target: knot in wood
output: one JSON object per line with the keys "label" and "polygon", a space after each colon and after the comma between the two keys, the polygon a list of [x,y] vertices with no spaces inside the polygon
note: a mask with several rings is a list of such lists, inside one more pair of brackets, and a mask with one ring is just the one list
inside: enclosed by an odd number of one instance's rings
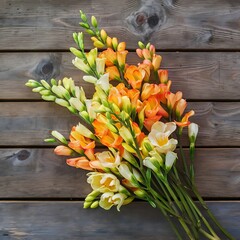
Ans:
{"label": "knot in wood", "polygon": [[30,152],[26,150],[22,150],[17,153],[17,158],[18,160],[23,161],[29,158],[30,154]]}

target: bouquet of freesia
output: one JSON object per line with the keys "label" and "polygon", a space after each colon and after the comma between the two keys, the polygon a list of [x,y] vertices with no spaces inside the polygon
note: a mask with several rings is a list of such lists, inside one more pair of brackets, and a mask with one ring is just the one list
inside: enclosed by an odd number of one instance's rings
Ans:
{"label": "bouquet of freesia", "polygon": [[[84,208],[93,208],[100,207],[107,210],[114,206],[119,210],[121,206],[129,204],[135,199],[140,199],[146,201],[153,207],[159,209],[169,222],[175,232],[178,239],[187,239],[181,235],[184,231],[190,239],[199,239],[201,235],[209,239],[220,239],[211,225],[202,214],[202,209],[206,211],[217,227],[225,234],[228,239],[233,239],[212,214],[199,194],[194,181],[194,158],[195,144],[198,131],[198,124],[190,123],[189,119],[194,113],[193,109],[185,114],[187,103],[182,97],[182,92],[171,93],[171,82],[168,78],[168,71],[160,69],[162,57],[155,52],[155,47],[149,43],[146,45],[141,42],[138,43],[139,47],[136,52],[142,62],[137,65],[127,65],[126,58],[128,53],[125,42],[119,42],[116,37],[111,38],[105,31],[98,28],[97,20],[93,15],[90,22],[84,13],[80,11],[81,25],[91,37],[94,47],[87,54],[84,49],[83,33],[74,33],[73,36],[78,48],[70,48],[71,52],[77,57],[72,61],[75,66],[86,74],[82,80],[92,83],[95,87],[95,91],[91,99],[87,99],[83,88],[75,85],[74,81],[70,78],[57,81],[53,79],[49,83],[44,80],[39,81],[29,80],[26,85],[33,88],[33,92],[39,92],[45,101],[52,101],[66,108],[72,113],[80,117],[82,121],[78,125],[73,126],[68,141],[60,132],[52,131],[53,138],[45,140],[49,142],[58,141],[62,143],[53,150],[58,155],[68,156],[67,164],[73,167],[89,170],[87,181],[91,186],[93,190],[85,199]],[[184,128],[188,128],[188,133],[190,145],[189,150],[190,161],[187,163],[182,146],[182,133]],[[99,152],[95,150],[96,145],[105,147],[104,151]],[[195,196],[199,202],[200,208],[196,205],[191,196]],[[107,48],[99,53],[100,48]],[[183,230],[179,231],[179,226],[182,226]],[[183,164],[176,164],[179,160]]]}

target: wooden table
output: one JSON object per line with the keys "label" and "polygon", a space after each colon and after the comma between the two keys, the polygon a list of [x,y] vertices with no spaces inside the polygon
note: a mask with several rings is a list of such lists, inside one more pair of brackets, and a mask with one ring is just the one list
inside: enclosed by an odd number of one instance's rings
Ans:
{"label": "wooden table", "polygon": [[[236,238],[240,240],[240,73],[240,33],[239,29],[240,3],[234,0],[211,0],[207,1],[187,0],[138,1],[132,0],[111,1],[83,0],[58,1],[36,0],[2,0],[0,6],[0,165],[0,239],[28,240],[43,239],[57,240],[78,239],[117,239],[121,240],[136,239],[176,239],[169,227],[160,214],[145,203],[136,202],[123,208],[119,214],[116,210],[107,211],[101,210],[86,210],[82,208],[83,199],[90,190],[86,182],[86,172],[66,166],[64,158],[56,157],[53,153],[53,145],[44,144],[43,139],[50,136],[51,130],[55,129],[67,135],[70,127],[78,122],[77,118],[71,116],[66,110],[51,103],[41,101],[38,95],[31,92],[24,84],[28,79],[60,79],[66,76],[71,76],[88,90],[89,97],[92,91],[91,86],[82,82],[82,75],[71,63],[73,57],[67,49],[74,45],[71,32],[80,31],[78,9],[82,9],[88,14],[93,14],[98,18],[100,26],[105,28],[110,35],[117,36],[120,40],[128,42],[128,49],[136,49],[138,40],[151,40],[163,57],[163,68],[168,68],[174,91],[181,90],[189,103],[189,108],[196,109],[196,115],[192,120],[200,124],[200,130],[196,160],[197,184],[202,195],[209,201],[209,205],[220,221]],[[129,53],[129,63],[136,63],[137,59],[133,53]],[[90,42],[86,40],[87,49],[91,47]]]}

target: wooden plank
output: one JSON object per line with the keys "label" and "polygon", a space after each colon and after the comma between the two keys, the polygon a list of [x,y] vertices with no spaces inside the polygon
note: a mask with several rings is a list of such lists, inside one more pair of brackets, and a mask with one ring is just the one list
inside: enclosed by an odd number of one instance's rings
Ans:
{"label": "wooden plank", "polygon": [[[86,182],[86,171],[70,167],[65,164],[66,157],[60,157],[55,155],[52,149],[22,148],[9,148],[5,149],[0,149],[0,198],[77,198],[82,198],[91,192],[91,188]],[[239,176],[240,170],[239,162],[240,148],[228,149],[221,148],[215,149],[201,148],[196,151],[195,165],[196,167],[196,182],[202,196],[206,197],[235,198],[240,197],[240,180]]]}
{"label": "wooden plank", "polygon": [[[72,36],[72,32],[80,31],[78,10],[81,9],[90,15],[94,14],[98,18],[100,26],[106,29],[111,36],[117,36],[121,41],[128,40],[130,48],[136,48],[138,40],[148,41],[149,39],[160,49],[239,49],[240,38],[240,34],[238,26],[240,6],[238,2],[233,0],[229,1],[221,0],[208,1],[186,0],[179,1],[167,0],[150,0],[146,1],[134,0],[122,0],[120,4],[116,7],[115,2],[106,0],[100,2],[96,0],[79,2],[78,0],[51,2],[47,0],[43,0],[39,2],[28,0],[17,0],[13,2],[10,0],[4,0],[1,5],[0,15],[1,19],[1,36],[0,49],[7,50],[12,50],[19,49],[23,50],[36,49],[68,49],[73,43]],[[88,41],[85,46],[90,46]]]}
{"label": "wooden plank", "polygon": [[[202,52],[173,52],[171,53],[161,53],[163,58],[162,67],[169,70],[169,77],[173,82],[173,91],[182,91],[187,99],[227,99],[240,100],[239,86],[240,66],[240,52],[231,53],[223,52],[225,53],[217,52],[210,53]],[[94,89],[91,84],[86,84],[82,79],[83,73],[72,65],[73,54],[67,53],[0,53],[0,59],[1,63],[0,70],[0,99],[20,99],[24,100],[39,99],[39,95],[33,92],[23,84],[29,79],[34,79],[39,80],[44,79],[49,80],[52,78],[61,79],[66,76],[71,77],[85,88],[90,97]],[[127,62],[131,64],[136,64],[140,59],[133,53],[129,53]]]}
{"label": "wooden plank", "polygon": [[[43,102],[38,102],[34,103],[28,102],[2,102],[0,105],[0,133],[0,146],[26,146],[41,145],[46,146],[42,139],[49,137],[51,130],[58,130],[68,137],[72,125],[76,125],[80,119],[74,116],[65,109],[53,103]],[[190,120],[197,123],[200,125],[200,131],[197,143],[198,146],[231,146],[240,147],[240,106],[238,102],[212,102],[193,102],[189,104],[189,109],[195,109],[196,115]],[[185,139],[184,144],[188,144],[186,136],[187,132],[184,128]]]}
{"label": "wooden plank", "polygon": [[[176,237],[168,224],[158,210],[151,207],[144,203],[135,203],[122,207],[120,213],[115,210],[106,211],[101,209],[82,209],[82,202],[23,202],[1,202],[0,204],[1,216],[0,214],[1,226],[0,233],[3,239],[9,240],[14,239],[23,240],[28,240],[32,239],[37,240],[45,239],[52,240],[58,239],[73,240],[81,239],[85,240],[102,239],[125,240],[136,239],[143,240],[147,239],[152,240],[157,240],[161,235],[161,240],[174,240]],[[240,236],[240,214],[239,210],[240,206],[240,202],[209,202],[210,207],[223,226],[236,238]],[[140,229],[140,226],[144,226],[144,229]],[[225,239],[223,236],[221,239]]]}

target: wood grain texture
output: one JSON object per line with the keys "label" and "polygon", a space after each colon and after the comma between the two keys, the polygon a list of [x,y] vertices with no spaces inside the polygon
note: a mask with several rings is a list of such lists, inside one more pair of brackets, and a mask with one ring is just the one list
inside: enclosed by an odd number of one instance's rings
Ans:
{"label": "wood grain texture", "polygon": [[[240,5],[238,1],[232,0],[197,1],[185,0],[180,1],[170,0],[149,0],[145,1],[135,0],[123,0],[116,8],[116,3],[113,1],[104,0],[100,2],[96,0],[89,1],[85,0],[80,2],[77,0],[55,2],[46,0],[39,1],[23,0],[6,0],[1,3],[0,18],[1,36],[0,49],[8,50],[23,49],[68,49],[73,43],[72,36],[72,32],[80,31],[78,10],[81,9],[90,15],[94,14],[98,18],[100,26],[106,29],[111,36],[117,36],[121,41],[128,40],[130,48],[135,48],[139,39],[146,41],[150,40],[160,49],[239,49],[240,42],[239,21],[239,17]],[[87,41],[85,46],[90,47],[89,41]]]}
{"label": "wood grain texture", "polygon": [[[67,166],[65,162],[66,157],[60,157],[55,155],[52,149],[22,148],[9,148],[7,149],[0,149],[0,198],[4,199],[13,198],[21,199],[22,198],[82,198],[92,191],[86,180],[86,171]],[[201,148],[196,151],[195,165],[196,167],[196,182],[200,192],[205,197],[236,198],[240,198],[240,166],[239,162],[240,152],[240,148],[228,149],[221,148],[215,149]],[[186,156],[188,154],[186,149]]]}
{"label": "wood grain texture", "polygon": [[[82,209],[82,202],[1,202],[0,207],[1,214],[0,217],[1,223],[0,236],[5,240],[10,240],[14,239],[23,240],[40,240],[44,239],[53,240],[59,239],[70,240],[75,240],[79,239],[88,240],[100,240],[104,239],[121,240],[130,240],[134,239],[145,240],[158,240],[160,235],[162,240],[172,240],[176,239],[172,230],[159,211],[149,206],[145,203],[132,203],[121,208],[121,212],[118,212],[114,209],[107,211],[100,209]],[[240,235],[240,214],[239,210],[240,206],[240,202],[209,202],[208,204],[211,209],[225,228],[237,239]],[[226,238],[220,237],[224,240]]]}
{"label": "wood grain texture", "polygon": [[[54,103],[42,102],[37,102],[33,103],[29,102],[2,102],[0,105],[0,133],[0,146],[30,146],[39,145],[47,146],[42,140],[49,137],[52,130],[58,130],[67,137],[73,125],[76,125],[80,119],[74,116],[64,108],[59,106]],[[190,120],[200,125],[200,131],[197,143],[198,146],[231,146],[240,147],[240,106],[238,102],[191,102],[188,107],[190,109],[194,109],[196,113]],[[184,145],[188,144],[187,139],[187,129],[184,129]]]}
{"label": "wood grain texture", "polygon": [[[188,52],[168,53],[159,53],[163,56],[162,68],[169,69],[169,77],[173,82],[172,91],[183,91],[185,99],[199,99],[204,100],[208,99],[226,100],[224,99],[240,100],[240,94],[239,88],[240,80],[240,52],[230,53],[224,53]],[[31,92],[31,90],[24,85],[28,79],[34,79],[38,80],[45,79],[49,81],[52,78],[61,79],[66,76],[71,77],[79,84],[83,86],[90,98],[94,90],[93,85],[85,83],[82,79],[83,73],[72,65],[73,54],[68,53],[0,53],[0,99],[19,99],[24,100],[39,99],[39,95]],[[135,53],[129,53],[127,62],[131,64],[137,64],[140,60]]]}

